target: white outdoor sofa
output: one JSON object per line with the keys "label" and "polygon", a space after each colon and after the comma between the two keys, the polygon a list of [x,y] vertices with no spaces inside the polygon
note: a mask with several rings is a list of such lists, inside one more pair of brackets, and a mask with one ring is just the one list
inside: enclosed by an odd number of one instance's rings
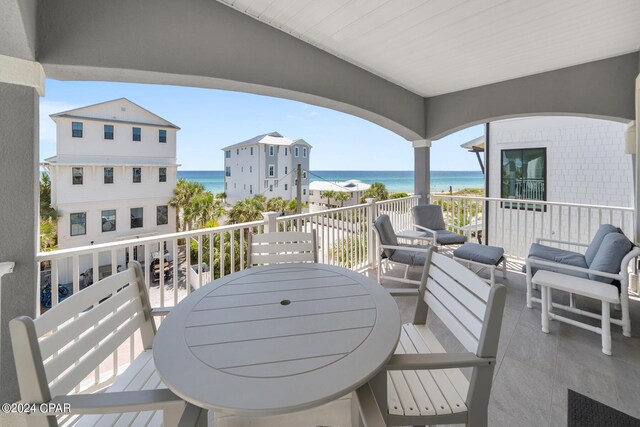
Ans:
{"label": "white outdoor sofa", "polygon": [[[10,321],[10,331],[21,398],[21,403],[52,404],[55,412],[47,411],[45,416],[37,412],[26,416],[29,426],[49,426],[68,425],[81,426],[108,425],[181,425],[206,425],[206,411],[188,404],[165,387],[154,367],[152,349],[156,328],[152,315],[167,315],[168,309],[156,312],[151,309],[140,265],[131,261],[127,270],[108,277],[73,295],[35,319],[23,316]],[[140,331],[144,350],[115,380],[104,392],[88,394],[72,394],[76,387],[136,331]]]}
{"label": "white outdoor sofa", "polygon": [[[590,244],[539,238],[532,244],[524,267],[527,285],[526,302],[528,308],[532,308],[534,302],[542,305],[541,323],[543,332],[549,333],[548,321],[552,319],[571,324],[602,335],[602,352],[611,355],[610,323],[621,325],[624,336],[631,337],[628,286],[629,276],[628,269],[631,262],[640,256],[640,249],[627,239],[619,229],[609,224],[604,224],[599,229]],[[601,301],[602,309],[600,314],[575,307],[575,294]],[[553,313],[554,308],[600,320],[601,326],[597,327]],[[553,302],[551,293],[553,289],[570,293],[569,305]],[[543,245],[541,242],[587,248],[584,254]],[[610,304],[619,305],[621,309],[621,318],[611,318],[610,313]],[[532,295],[533,286],[540,286],[542,295],[538,298]]]}
{"label": "white outdoor sofa", "polygon": [[[430,248],[427,256],[419,289],[414,291],[418,298],[413,323],[403,325],[399,344],[394,354],[380,373],[354,393],[353,427],[374,427],[422,425],[463,424],[470,426],[488,426],[487,415],[507,288],[500,284],[492,286],[458,263]],[[430,309],[465,348],[467,352],[447,353],[425,321]],[[471,379],[467,379],[459,368],[471,368]],[[392,295],[396,295],[396,290],[390,289]],[[406,290],[398,295],[407,295]]]}

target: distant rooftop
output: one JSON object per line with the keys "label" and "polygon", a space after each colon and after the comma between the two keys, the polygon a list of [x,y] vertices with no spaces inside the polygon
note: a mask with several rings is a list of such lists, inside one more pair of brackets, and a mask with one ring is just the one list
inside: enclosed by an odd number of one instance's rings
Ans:
{"label": "distant rooftop", "polygon": [[164,157],[132,156],[115,156],[75,155],[60,155],[47,158],[42,162],[42,165],[75,166],[133,166],[137,167],[148,166],[180,166],[176,163],[174,158]]}
{"label": "distant rooftop", "polygon": [[260,144],[265,145],[274,145],[289,146],[296,143],[303,143],[311,147],[311,145],[302,139],[298,139],[294,140],[287,138],[277,132],[272,132],[270,133],[262,134],[241,142],[225,147],[221,150],[226,150],[236,148],[243,146]]}
{"label": "distant rooftop", "polygon": [[362,182],[359,180],[354,179],[340,182],[336,181],[335,182],[323,181],[314,181],[310,182],[309,189],[313,191],[334,191],[345,192],[364,191],[370,188],[370,185]]}

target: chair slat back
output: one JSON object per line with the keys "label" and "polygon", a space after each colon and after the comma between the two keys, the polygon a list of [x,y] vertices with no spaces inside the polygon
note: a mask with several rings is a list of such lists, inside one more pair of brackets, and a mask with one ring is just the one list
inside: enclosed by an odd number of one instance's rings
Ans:
{"label": "chair slat back", "polygon": [[459,263],[441,254],[433,252],[428,262],[426,263],[421,286],[421,295],[427,305],[457,338],[467,350],[477,354],[480,346],[480,342],[484,336],[488,302],[491,296],[491,286]]}
{"label": "chair slat back", "polygon": [[248,244],[249,248],[248,261],[249,266],[298,262],[317,262],[317,253],[316,234],[314,229],[311,233],[303,232],[277,232],[261,234],[250,234]]}
{"label": "chair slat back", "polygon": [[432,204],[422,204],[412,207],[411,211],[414,223],[420,226],[435,230],[446,230],[446,223],[445,223],[441,206]]}
{"label": "chair slat back", "polygon": [[131,262],[127,270],[108,277],[73,295],[51,309],[35,320],[25,316],[14,319],[10,322],[11,335],[22,400],[46,402],[52,397],[69,393],[137,330],[141,330],[144,348],[151,348],[155,327],[150,312],[150,306],[140,266],[137,262]]}

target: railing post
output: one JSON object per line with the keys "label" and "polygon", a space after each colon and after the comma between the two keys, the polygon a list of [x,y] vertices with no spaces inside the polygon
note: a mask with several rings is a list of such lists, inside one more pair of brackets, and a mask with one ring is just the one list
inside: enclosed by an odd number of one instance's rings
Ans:
{"label": "railing post", "polygon": [[375,206],[376,198],[367,198],[365,199],[367,206],[367,248],[368,266],[370,267],[375,264],[375,246],[373,228],[373,223],[375,219],[375,212],[376,204]]}
{"label": "railing post", "polygon": [[281,214],[278,212],[264,212],[262,213],[265,223],[265,233],[270,233],[277,232],[277,223],[276,221],[277,217]]}

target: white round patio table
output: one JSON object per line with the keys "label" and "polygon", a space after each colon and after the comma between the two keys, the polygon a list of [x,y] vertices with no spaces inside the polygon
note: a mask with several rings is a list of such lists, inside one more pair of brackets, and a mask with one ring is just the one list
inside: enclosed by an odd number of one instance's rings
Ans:
{"label": "white round patio table", "polygon": [[321,264],[283,264],[251,268],[219,279],[202,287],[181,301],[162,322],[154,341],[153,354],[156,368],[167,387],[185,400],[205,409],[226,413],[250,415],[269,415],[293,412],[314,407],[344,396],[372,378],[392,355],[399,339],[401,324],[398,306],[388,292],[373,280],[347,269]]}

